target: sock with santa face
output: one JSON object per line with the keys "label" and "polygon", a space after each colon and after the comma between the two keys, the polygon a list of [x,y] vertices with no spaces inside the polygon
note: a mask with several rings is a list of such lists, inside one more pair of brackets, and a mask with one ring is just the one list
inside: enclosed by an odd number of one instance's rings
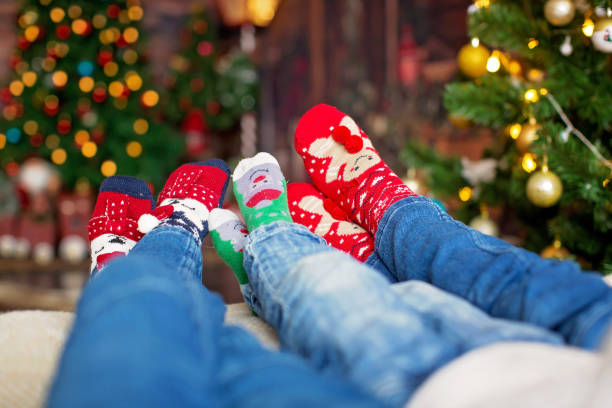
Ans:
{"label": "sock with santa face", "polygon": [[292,222],[287,202],[286,181],[275,158],[268,153],[262,152],[251,158],[241,160],[234,171],[233,176],[234,193],[241,211],[242,215],[246,222],[249,231],[253,231],[260,226],[277,221],[283,221]]}
{"label": "sock with santa face", "polygon": [[317,189],[332,200],[354,220],[372,234],[376,234],[379,222],[387,208],[400,199],[416,195],[402,181],[382,160],[367,136],[350,117],[331,106],[322,104],[314,107],[304,114],[298,123],[294,137],[295,149],[302,158],[306,169]]}
{"label": "sock with santa face", "polygon": [[293,221],[305,226],[313,233],[324,238],[328,245],[347,253],[364,263],[374,250],[374,238],[360,226],[350,221],[349,216],[331,200],[326,197],[311,184],[307,183],[289,183],[288,191],[289,208]]}
{"label": "sock with santa face", "polygon": [[138,221],[141,216],[152,211],[153,199],[151,191],[145,182],[135,178],[124,176],[112,176],[102,182],[92,216],[88,224],[88,232],[91,249],[91,265],[90,272],[98,271],[112,259],[118,257],[126,255],[144,235],[138,231]]}

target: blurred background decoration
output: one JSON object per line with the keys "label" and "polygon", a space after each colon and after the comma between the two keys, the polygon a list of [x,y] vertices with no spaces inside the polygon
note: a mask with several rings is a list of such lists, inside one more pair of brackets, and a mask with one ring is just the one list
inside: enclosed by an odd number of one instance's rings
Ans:
{"label": "blurred background decoration", "polygon": [[[85,228],[100,180],[112,174],[127,174],[145,179],[157,191],[169,172],[181,162],[221,157],[230,163],[261,150],[276,155],[290,181],[308,180],[292,144],[296,122],[307,108],[319,102],[331,103],[353,116],[368,133],[383,157],[411,188],[432,198],[453,215],[480,230],[551,257],[576,260],[586,267],[608,272],[612,270],[610,128],[612,113],[611,48],[612,12],[607,0],[541,0],[529,2],[506,0],[308,0],[110,0],[103,2],[79,2],[67,0],[6,0],[0,3],[0,170],[0,308],[37,307],[70,309],[88,273],[88,252]],[[231,303],[242,300],[233,276],[205,241],[204,283]]]}

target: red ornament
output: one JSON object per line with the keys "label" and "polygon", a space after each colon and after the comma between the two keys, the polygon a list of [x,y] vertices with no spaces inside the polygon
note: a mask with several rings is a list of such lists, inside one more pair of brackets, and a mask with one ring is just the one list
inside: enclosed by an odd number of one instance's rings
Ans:
{"label": "red ornament", "polygon": [[30,45],[30,43],[25,37],[21,36],[18,39],[17,44],[18,48],[22,50],[26,50]]}
{"label": "red ornament", "polygon": [[5,104],[9,104],[12,99],[12,95],[10,92],[9,88],[5,87],[0,91],[0,97]]}
{"label": "red ornament", "polygon": [[87,99],[85,101],[77,103],[76,109],[77,115],[82,116],[90,111],[91,106]]}
{"label": "red ornament", "polygon": [[190,81],[190,90],[194,93],[200,92],[204,89],[205,83],[203,79],[199,78],[195,78]]}
{"label": "red ornament", "polygon": [[92,139],[95,143],[100,144],[104,141],[105,137],[105,134],[103,129],[98,127],[91,130],[91,135]]}
{"label": "red ornament", "polygon": [[212,54],[213,50],[213,46],[210,42],[206,41],[202,41],[198,44],[197,48],[197,52],[201,55],[204,56],[208,56]]}
{"label": "red ornament", "polygon": [[406,25],[402,27],[402,35],[399,52],[399,66],[398,68],[400,81],[405,86],[412,86],[416,84],[419,78],[421,70],[421,56],[417,44],[414,39],[411,25]]}
{"label": "red ornament", "polygon": [[31,136],[30,137],[30,144],[34,147],[38,147],[42,145],[43,141],[43,136],[41,133],[37,133]]}
{"label": "red ornament", "polygon": [[16,111],[15,114],[16,117],[20,117],[22,116],[24,112],[24,108],[23,104],[19,103],[16,103],[13,105]]}
{"label": "red ornament", "polygon": [[106,95],[106,90],[103,88],[95,88],[93,92],[92,93],[92,99],[96,102],[101,103],[105,101],[107,94]]}
{"label": "red ornament", "polygon": [[48,115],[49,116],[55,116],[59,111],[59,106],[57,105],[54,106],[56,107],[51,108],[45,105],[43,108],[44,113]]}
{"label": "red ornament", "polygon": [[7,174],[10,177],[14,177],[18,174],[19,170],[19,165],[14,161],[10,161],[12,162],[7,163],[5,167],[5,170]]}
{"label": "red ornament", "polygon": [[124,85],[122,95],[121,93],[120,98],[128,98],[130,96],[131,92],[127,86],[125,86]]}
{"label": "red ornament", "polygon": [[102,51],[98,54],[97,59],[97,61],[100,66],[103,66],[112,61],[113,57],[112,53],[108,51]]}
{"label": "red ornament", "polygon": [[117,5],[109,5],[107,9],[107,16],[110,18],[117,18],[119,15],[120,11],[120,7]]}
{"label": "red ornament", "polygon": [[209,114],[214,116],[215,115],[219,114],[219,113],[221,109],[221,105],[217,101],[213,100],[213,101],[208,102],[206,106],[206,110]]}
{"label": "red ornament", "polygon": [[69,26],[65,24],[61,24],[63,25],[59,25],[56,29],[56,33],[57,37],[63,40],[65,40],[70,36],[71,32],[71,30]]}
{"label": "red ornament", "polygon": [[86,26],[85,30],[81,33],[79,34],[82,36],[87,36],[87,35],[91,34],[92,30],[93,30],[92,25],[89,21],[86,21]]}
{"label": "red ornament", "polygon": [[116,41],[115,44],[119,47],[124,47],[128,45],[128,44],[126,40],[122,33]]}
{"label": "red ornament", "polygon": [[23,60],[17,55],[12,55],[9,60],[10,67],[13,69],[17,68],[15,67]]}
{"label": "red ornament", "polygon": [[187,46],[191,45],[192,40],[192,36],[190,31],[183,29],[180,34],[179,36],[180,38],[180,42],[183,47],[187,47]]}
{"label": "red ornament", "polygon": [[66,134],[70,132],[71,128],[71,122],[66,119],[62,119],[58,121],[57,126],[57,131],[61,134]]}
{"label": "red ornament", "polygon": [[185,133],[186,141],[186,148],[189,155],[193,156],[197,156],[206,150],[208,146],[208,143],[205,131],[207,127],[204,117],[204,113],[198,109],[192,109],[183,122],[182,129]]}

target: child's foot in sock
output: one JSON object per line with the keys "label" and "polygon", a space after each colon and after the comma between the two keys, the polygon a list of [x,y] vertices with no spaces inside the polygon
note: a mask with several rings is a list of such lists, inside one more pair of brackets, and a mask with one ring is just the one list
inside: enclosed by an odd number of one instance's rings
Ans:
{"label": "child's foot in sock", "polygon": [[275,158],[268,153],[262,152],[251,158],[244,159],[240,161],[233,173],[234,192],[242,214],[246,222],[249,231],[254,231],[257,227],[277,221],[283,221],[292,222],[289,212],[286,191],[286,181]]}
{"label": "child's foot in sock", "polygon": [[314,107],[304,114],[298,123],[294,140],[296,150],[303,160],[306,169],[317,188],[326,196],[332,199],[358,223],[365,227],[374,236],[379,222],[387,208],[395,202],[405,197],[416,196],[382,160],[365,134],[350,117],[331,106],[322,104]]}
{"label": "child's foot in sock", "polygon": [[374,238],[360,226],[350,221],[347,214],[331,200],[327,198],[310,183],[289,183],[288,190],[289,209],[294,222],[304,225],[313,233],[324,238],[329,245],[344,252],[348,253],[363,263],[374,250]]}
{"label": "child's foot in sock", "polygon": [[211,211],[208,221],[213,245],[221,258],[231,267],[238,281],[241,286],[249,283],[243,264],[243,250],[248,234],[247,228],[233,212],[228,210],[216,208]]}
{"label": "child's foot in sock", "polygon": [[121,176],[114,176],[106,179],[102,182],[92,217],[88,224],[88,231],[91,250],[91,256],[92,262],[90,272],[93,272],[95,268],[100,269],[111,259],[120,256],[126,255],[144,235],[137,230],[139,216],[151,212],[153,203],[152,193],[145,182],[131,177]]}
{"label": "child's foot in sock", "polygon": [[[147,232],[157,226],[171,226],[181,228],[191,232],[200,243],[208,231],[208,217],[211,210],[220,206],[223,201],[229,180],[230,170],[226,163],[219,159],[213,159],[206,162],[193,163],[182,165],[170,175],[158,198],[157,207],[153,212],[154,216],[148,215],[139,220],[139,228],[141,232]],[[161,218],[160,222],[157,218]]]}

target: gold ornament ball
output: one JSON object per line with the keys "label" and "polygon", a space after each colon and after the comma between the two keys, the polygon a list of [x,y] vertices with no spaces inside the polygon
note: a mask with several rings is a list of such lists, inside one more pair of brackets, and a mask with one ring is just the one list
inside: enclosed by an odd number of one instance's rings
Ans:
{"label": "gold ornament ball", "polygon": [[487,72],[486,67],[487,61],[490,55],[490,54],[487,48],[481,45],[475,47],[471,44],[467,44],[460,49],[458,56],[458,65],[461,71],[468,76],[473,78],[477,78],[483,75]]}
{"label": "gold ornament ball", "polygon": [[497,226],[493,220],[488,216],[483,215],[479,215],[472,220],[469,224],[469,226],[475,229],[484,234],[494,236],[498,236],[499,230]]}
{"label": "gold ornament ball", "polygon": [[538,138],[537,132],[542,126],[535,122],[529,122],[522,126],[521,132],[515,142],[518,149],[521,153],[527,152],[532,142]]}
{"label": "gold ornament ball", "polygon": [[575,13],[575,6],[573,1],[567,0],[550,0],[545,3],[544,9],[544,13],[546,18],[548,22],[556,26],[562,26],[566,25],[573,20]]}
{"label": "gold ornament ball", "polygon": [[451,124],[458,129],[459,129],[463,130],[471,128],[473,126],[473,122],[469,119],[465,117],[460,114],[454,114],[452,113],[448,115],[448,119]]}
{"label": "gold ornament ball", "polygon": [[591,38],[594,48],[602,52],[607,53],[612,53],[612,18],[605,18],[598,21],[595,25],[593,36]]}
{"label": "gold ornament ball", "polygon": [[563,260],[571,258],[571,253],[565,248],[561,246],[560,242],[555,241],[555,243],[543,249],[539,256],[545,258],[549,258],[559,260]]}
{"label": "gold ornament ball", "polygon": [[555,205],[559,200],[562,194],[563,190],[562,184],[560,179],[556,174],[544,167],[543,169],[533,174],[527,181],[526,191],[528,200],[536,206],[546,208]]}

